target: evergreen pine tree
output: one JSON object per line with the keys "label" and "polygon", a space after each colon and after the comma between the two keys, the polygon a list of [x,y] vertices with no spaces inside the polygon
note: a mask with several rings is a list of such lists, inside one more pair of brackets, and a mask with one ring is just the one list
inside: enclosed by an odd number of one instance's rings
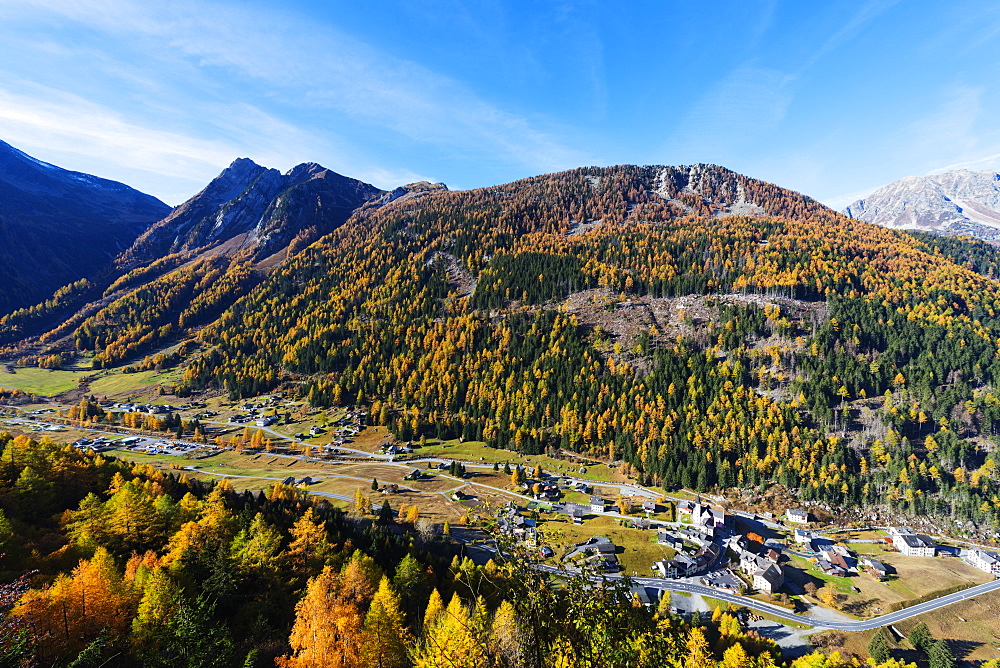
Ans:
{"label": "evergreen pine tree", "polygon": [[955,664],[955,659],[948,643],[943,637],[931,643],[928,652],[929,664],[930,668],[954,668]]}
{"label": "evergreen pine tree", "polygon": [[387,499],[383,501],[383,502],[380,508],[378,516],[377,523],[383,525],[387,525],[393,523],[393,512]]}
{"label": "evergreen pine tree", "polygon": [[925,623],[921,622],[910,631],[908,638],[911,645],[916,649],[928,654],[933,639]]}
{"label": "evergreen pine tree", "polygon": [[884,663],[891,658],[889,645],[883,629],[879,629],[873,637],[868,646],[868,652],[871,658],[878,664]]}

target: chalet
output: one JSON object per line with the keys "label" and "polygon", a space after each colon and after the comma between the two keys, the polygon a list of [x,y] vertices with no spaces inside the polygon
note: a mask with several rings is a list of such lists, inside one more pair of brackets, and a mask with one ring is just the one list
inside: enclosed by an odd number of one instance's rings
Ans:
{"label": "chalet", "polygon": [[778,590],[784,583],[784,575],[780,566],[772,563],[765,568],[757,569],[752,576],[752,584],[755,589],[761,592],[771,594]]}
{"label": "chalet", "polygon": [[788,508],[786,512],[785,516],[788,521],[803,524],[808,523],[808,512],[804,510]]}
{"label": "chalet", "polygon": [[295,484],[300,485],[309,485],[313,484],[313,480],[311,477],[307,476],[297,480]]}
{"label": "chalet", "polygon": [[564,507],[567,514],[576,521],[577,519],[582,520],[587,511],[587,507],[580,504],[572,503],[566,503]]}
{"label": "chalet", "polygon": [[660,527],[657,531],[657,544],[675,547],[682,545],[683,541],[672,533],[668,528]]}
{"label": "chalet", "polygon": [[588,540],[577,544],[567,553],[566,558],[570,558],[577,555],[584,555],[588,562],[596,562],[602,568],[608,571],[616,571],[619,567],[616,552],[617,548],[611,540],[604,536],[594,536]]}
{"label": "chalet", "polygon": [[936,546],[930,538],[924,535],[917,534],[911,529],[903,527],[904,528],[891,527],[888,532],[892,538],[893,544],[898,551],[906,556],[929,557],[935,556],[936,552]]}
{"label": "chalet", "polygon": [[824,574],[841,577],[846,576],[846,570],[840,566],[834,564],[822,557],[817,558],[817,566]]}
{"label": "chalet", "polygon": [[316,426],[312,426],[309,431],[311,436],[316,436],[321,434],[325,431],[322,427]]}
{"label": "chalet", "polygon": [[632,521],[632,527],[638,529],[642,530],[646,530],[650,529],[651,524],[649,518],[634,518]]}
{"label": "chalet", "polygon": [[775,564],[777,564],[781,557],[781,553],[776,550],[772,548],[768,548],[760,554],[762,556],[770,561]]}
{"label": "chalet", "polygon": [[824,550],[819,553],[819,558],[842,570],[845,574],[850,568],[842,554],[837,551],[830,549],[832,550]]}
{"label": "chalet", "polygon": [[403,478],[406,480],[419,480],[422,476],[422,472],[418,469],[414,469]]}
{"label": "chalet", "polygon": [[678,503],[676,507],[679,514],[683,514],[690,515],[694,508],[694,503],[690,501],[684,501],[679,503]]}
{"label": "chalet", "polygon": [[277,422],[279,420],[276,416],[271,415],[269,416],[264,416],[256,420],[256,426],[261,427],[267,427]]}
{"label": "chalet", "polygon": [[765,557],[748,551],[745,551],[739,554],[739,567],[741,571],[747,575],[752,577],[754,573],[766,569],[775,564]]}
{"label": "chalet", "polygon": [[285,478],[282,482],[283,485],[293,485],[295,484],[295,480],[294,476],[290,476]]}
{"label": "chalet", "polygon": [[725,546],[735,554],[739,555],[747,550],[749,546],[749,541],[745,535],[736,534],[725,540]]}
{"label": "chalet", "polygon": [[712,566],[718,557],[721,551],[718,545],[710,543],[691,556],[679,552],[673,559],[657,562],[653,565],[653,569],[659,572],[662,578],[670,578],[685,577],[693,575],[700,571],[706,570]]}
{"label": "chalet", "polygon": [[861,561],[862,566],[866,568],[869,573],[881,580],[885,579],[888,575],[888,568],[886,565],[879,561],[869,557],[864,557]]}
{"label": "chalet", "polygon": [[381,488],[380,492],[385,495],[390,494],[394,494],[398,492],[398,485],[394,484],[395,483],[390,483]]}
{"label": "chalet", "polygon": [[601,496],[592,495],[590,498],[590,502],[591,512],[599,513],[603,513],[605,509],[605,501]]}
{"label": "chalet", "polygon": [[645,500],[647,501],[643,501],[642,506],[643,511],[648,512],[655,512],[656,508],[656,502],[649,500]]}
{"label": "chalet", "polygon": [[676,533],[684,539],[702,546],[712,541],[711,537],[700,531],[685,528],[677,531]]}
{"label": "chalet", "polygon": [[651,570],[657,572],[661,578],[676,579],[679,574],[676,566],[673,560],[662,560],[653,563]]}
{"label": "chalet", "polygon": [[1000,554],[992,551],[975,549],[965,551],[964,555],[967,561],[972,565],[997,577],[1000,577]]}

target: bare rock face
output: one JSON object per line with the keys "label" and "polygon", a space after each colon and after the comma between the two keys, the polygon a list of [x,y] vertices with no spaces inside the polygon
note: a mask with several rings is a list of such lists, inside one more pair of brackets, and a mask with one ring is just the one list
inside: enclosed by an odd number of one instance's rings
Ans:
{"label": "bare rock face", "polygon": [[261,166],[246,158],[238,158],[203,190],[174,210],[172,214],[148,230],[122,258],[123,263],[144,263],[172,253],[218,248],[228,254],[244,251],[259,259],[285,248],[294,239],[301,245],[331,231],[344,222],[359,206],[385,194],[374,186],[343,176],[314,163],[302,163],[284,174]]}
{"label": "bare rock face", "polygon": [[0,286],[0,314],[44,300],[60,287],[83,278],[90,278],[111,264],[113,257],[133,243],[146,228],[170,213],[171,208],[157,199],[121,183],[78,172],[74,172],[40,161],[0,140]]}
{"label": "bare rock face", "polygon": [[844,213],[853,218],[896,229],[912,229],[952,236],[962,234],[988,240],[1000,240],[1000,174],[990,171],[957,170],[924,177],[906,177],[884,187],[845,208]]}

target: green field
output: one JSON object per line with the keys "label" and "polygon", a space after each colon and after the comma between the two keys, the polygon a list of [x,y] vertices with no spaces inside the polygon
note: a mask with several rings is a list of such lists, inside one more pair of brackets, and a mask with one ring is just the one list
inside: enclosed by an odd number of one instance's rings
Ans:
{"label": "green field", "polygon": [[847,593],[853,592],[853,583],[851,578],[847,577],[840,577],[828,575],[819,570],[816,565],[800,557],[794,555],[790,555],[790,565],[805,571],[807,575],[815,579],[831,584],[842,592]]}
{"label": "green field", "polygon": [[34,367],[16,368],[16,373],[0,373],[0,386],[10,387],[41,396],[52,396],[77,388],[81,377],[90,376],[95,378],[90,385],[90,392],[100,395],[110,395],[137,391],[151,386],[163,384],[171,385],[179,381],[182,373],[180,369],[175,369],[159,372],[152,370],[128,374],[120,373],[115,370],[101,371],[78,368],[51,370]]}
{"label": "green field", "polygon": [[561,556],[561,550],[555,548],[565,548],[588,539],[596,535],[602,535],[609,538],[618,546],[624,548],[624,552],[617,555],[624,571],[630,575],[649,576],[653,562],[672,558],[677,552],[672,548],[656,544],[656,531],[634,529],[627,526],[621,526],[617,520],[611,517],[600,516],[585,520],[582,525],[576,525],[560,517],[539,522],[539,531],[544,537],[544,541],[555,549],[557,556]]}
{"label": "green field", "polygon": [[604,464],[588,465],[585,473],[579,473],[580,466],[569,461],[556,459],[543,455],[524,455],[511,451],[488,447],[485,443],[478,441],[468,441],[460,444],[457,440],[443,441],[429,440],[425,446],[414,449],[414,457],[433,457],[450,458],[473,462],[519,464],[530,468],[540,464],[546,472],[568,475],[597,482],[625,482],[624,478],[614,470]]}
{"label": "green field", "polygon": [[845,543],[845,547],[850,549],[859,554],[868,555],[878,555],[891,552],[887,544],[883,543]]}
{"label": "green field", "polygon": [[90,390],[93,394],[102,395],[111,395],[137,391],[153,385],[173,385],[181,379],[181,372],[178,368],[159,372],[151,370],[127,374],[121,373],[113,373],[97,379],[90,384]]}
{"label": "green field", "polygon": [[0,385],[17,389],[42,396],[52,396],[76,388],[79,382],[80,377],[94,373],[93,371],[69,370],[50,370],[33,367],[16,368],[16,374],[0,373]]}

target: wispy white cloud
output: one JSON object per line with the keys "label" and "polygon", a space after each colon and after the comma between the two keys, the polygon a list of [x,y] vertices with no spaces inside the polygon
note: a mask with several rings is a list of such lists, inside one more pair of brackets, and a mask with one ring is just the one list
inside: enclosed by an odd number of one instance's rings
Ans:
{"label": "wispy white cloud", "polygon": [[14,92],[9,88],[0,88],[0,117],[5,139],[28,152],[41,152],[48,161],[62,155],[64,164],[71,167],[76,161],[72,156],[85,156],[100,163],[119,165],[121,169],[111,171],[110,178],[120,178],[119,173],[146,172],[140,181],[151,183],[149,177],[152,173],[167,180],[157,182],[160,188],[149,188],[130,183],[148,191],[158,192],[175,203],[195,192],[197,184],[216,172],[218,165],[228,163],[233,157],[233,148],[219,142],[194,139],[186,135],[152,129],[129,123],[114,111],[73,95],[22,82],[21,89],[29,93]]}
{"label": "wispy white cloud", "polygon": [[927,174],[937,174],[954,170],[965,169],[975,171],[1000,171],[1000,153],[983,157],[966,160],[932,170]]}
{"label": "wispy white cloud", "polygon": [[956,85],[941,91],[939,97],[944,101],[928,113],[900,129],[893,137],[893,143],[898,146],[900,155],[906,157],[918,173],[935,174],[956,169],[989,170],[1000,170],[1000,133],[994,121],[988,90],[982,86]]}
{"label": "wispy white cloud", "polygon": [[735,70],[728,76],[710,89],[691,107],[667,149],[668,153],[680,154],[684,159],[709,160],[725,160],[778,127],[784,118],[792,98],[788,86],[790,79],[788,75],[776,70],[747,64]]}
{"label": "wispy white cloud", "polygon": [[861,5],[849,19],[821,43],[817,49],[805,60],[796,72],[795,77],[800,76],[815,65],[818,61],[840,48],[856,37],[859,33],[882,14],[898,4],[899,0],[870,0]]}
{"label": "wispy white cloud", "polygon": [[[411,141],[447,147],[451,152],[496,156],[499,160],[533,170],[554,170],[587,161],[585,156],[567,148],[537,121],[508,112],[474,94],[463,85],[412,62],[389,56],[346,34],[312,24],[307,17],[256,7],[215,3],[208,10],[203,2],[141,3],[124,0],[82,0],[71,3],[49,0],[29,0],[28,5],[132,43],[146,42],[146,51],[165,62],[165,67],[187,66],[201,72],[222,67],[231,79],[265,90],[275,105],[302,105],[319,113],[325,110],[341,114],[355,123],[396,133]],[[328,130],[323,135],[335,136],[337,132]]]}

